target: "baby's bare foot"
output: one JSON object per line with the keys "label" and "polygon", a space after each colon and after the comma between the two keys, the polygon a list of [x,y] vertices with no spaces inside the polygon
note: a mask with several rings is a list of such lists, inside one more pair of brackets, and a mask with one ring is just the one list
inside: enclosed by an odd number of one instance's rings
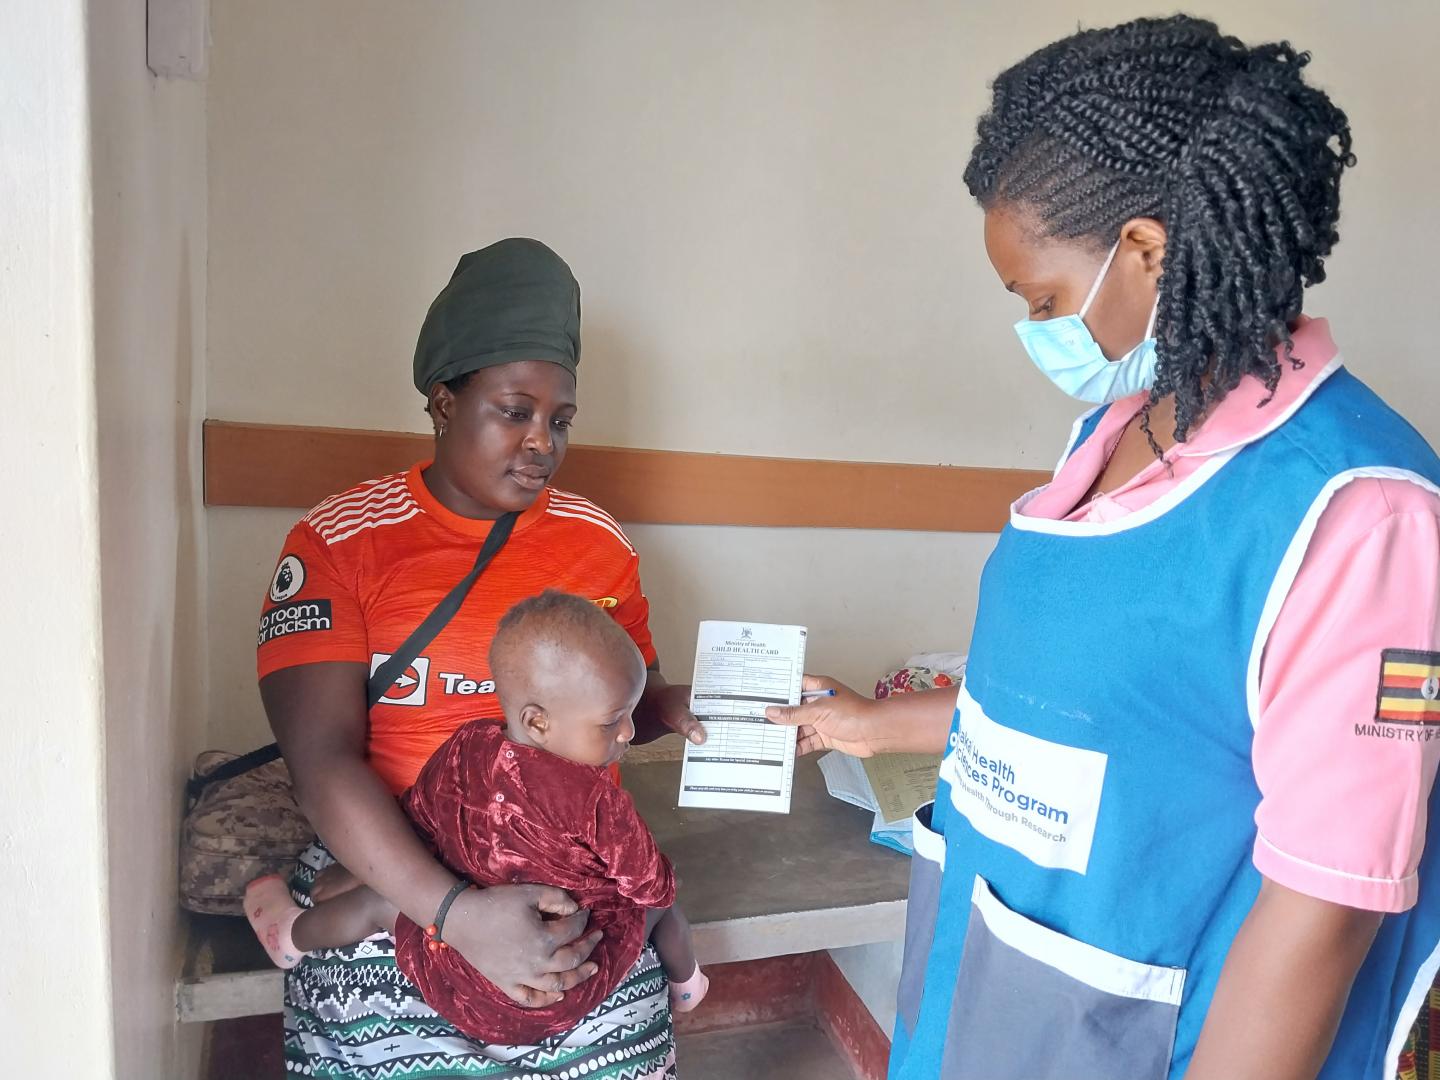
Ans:
{"label": "baby's bare foot", "polygon": [[669,986],[672,1011],[679,1013],[689,1012],[697,1007],[705,997],[709,986],[709,980],[697,964],[694,973],[684,982],[670,982]]}
{"label": "baby's bare foot", "polygon": [[294,943],[292,933],[294,922],[305,910],[295,903],[283,878],[278,875],[269,875],[251,882],[247,887],[244,900],[246,916],[267,954],[276,966],[287,970],[297,965],[305,955]]}

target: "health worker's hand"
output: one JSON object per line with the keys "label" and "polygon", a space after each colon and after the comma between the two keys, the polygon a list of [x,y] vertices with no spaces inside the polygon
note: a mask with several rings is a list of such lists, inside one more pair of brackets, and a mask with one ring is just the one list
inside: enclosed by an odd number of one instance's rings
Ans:
{"label": "health worker's hand", "polygon": [[807,700],[795,707],[767,707],[766,716],[773,723],[799,727],[798,749],[801,754],[833,749],[858,757],[869,757],[878,752],[874,742],[878,718],[874,715],[876,702],[861,695],[830,677],[806,675],[801,686],[807,691],[833,689],[836,695]]}
{"label": "health worker's hand", "polygon": [[462,957],[518,1004],[533,1009],[560,1002],[566,991],[592,977],[599,968],[587,959],[603,935],[597,930],[585,933],[590,912],[580,909],[567,892],[547,885],[511,885],[466,890],[456,898],[445,919],[444,938]]}

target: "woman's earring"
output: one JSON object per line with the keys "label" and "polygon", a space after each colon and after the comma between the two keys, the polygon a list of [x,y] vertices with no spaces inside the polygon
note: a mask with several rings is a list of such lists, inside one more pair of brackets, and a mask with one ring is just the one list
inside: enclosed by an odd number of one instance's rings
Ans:
{"label": "woman's earring", "polygon": [[446,430],[445,424],[437,425],[436,432],[436,439],[442,438],[445,434]]}

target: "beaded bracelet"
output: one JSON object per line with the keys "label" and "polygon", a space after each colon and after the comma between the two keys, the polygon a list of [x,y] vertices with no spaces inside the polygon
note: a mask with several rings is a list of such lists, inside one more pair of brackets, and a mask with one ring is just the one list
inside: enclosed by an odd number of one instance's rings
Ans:
{"label": "beaded bracelet", "polygon": [[445,919],[452,904],[459,895],[473,886],[471,882],[462,878],[453,886],[439,905],[434,920],[424,931],[427,948],[433,951],[450,948],[448,944],[443,941],[441,936]]}

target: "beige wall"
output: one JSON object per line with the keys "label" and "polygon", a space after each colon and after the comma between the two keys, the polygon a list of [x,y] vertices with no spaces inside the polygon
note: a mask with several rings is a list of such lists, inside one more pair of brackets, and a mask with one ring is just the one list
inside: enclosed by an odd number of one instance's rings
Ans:
{"label": "beige wall", "polygon": [[[979,243],[980,220],[960,182],[976,117],[995,69],[1084,18],[1104,22],[1153,9],[1146,3],[1009,2],[473,4],[449,0],[402,6],[377,0],[214,0],[210,117],[209,415],[217,418],[423,430],[419,398],[409,384],[409,356],[422,313],[461,251],[516,232],[545,238],[570,260],[585,290],[585,336],[579,441],[735,453],[1043,467],[1053,462],[1075,409],[1028,366],[1009,328],[1023,312],[998,289]],[[1415,81],[1440,18],[1432,4],[1201,0],[1232,31],[1252,37],[1288,34],[1318,54],[1314,73],[1352,113],[1361,165],[1347,182],[1343,246],[1311,308],[1331,315],[1355,367],[1398,400],[1440,393],[1440,372],[1411,346],[1403,312],[1421,307],[1423,236],[1440,226],[1427,191],[1440,151],[1417,133],[1439,104],[1435,78]],[[728,614],[807,621],[816,664],[862,684],[911,650],[964,647],[986,538],[656,527],[636,529],[661,648],[672,674],[689,669],[697,619]],[[211,510],[211,740],[242,747],[263,737],[249,646],[261,589],[292,513]],[[1440,416],[1416,408],[1417,423],[1440,438]]]}
{"label": "beige wall", "polygon": [[[1003,324],[966,299],[996,300],[989,269],[976,256],[979,218],[968,210],[959,182],[984,81],[967,64],[965,4],[565,3],[538,5],[220,0],[215,6],[211,119],[211,412],[215,416],[415,428],[420,418],[407,367],[421,315],[463,251],[509,233],[539,235],[565,254],[583,284],[586,314],[581,437],[596,443],[844,458],[1008,464],[1053,461],[1049,433],[1022,435],[989,402],[1015,398],[1030,381]],[[1065,403],[1051,399],[1041,420],[1064,416]]]}
{"label": "beige wall", "polygon": [[9,512],[0,533],[0,653],[18,684],[0,699],[0,759],[8,763],[0,795],[0,922],[10,929],[0,970],[0,1011],[5,1023],[4,1071],[11,1076],[109,1077],[113,1060],[104,807],[101,658],[95,635],[100,599],[93,359],[84,3],[80,0],[21,0],[0,12],[0,142],[7,160],[0,174],[0,367],[5,379],[6,420],[0,424],[0,452],[7,464]]}
{"label": "beige wall", "polygon": [[[699,5],[259,4],[216,2],[211,87],[210,416],[224,418],[420,429],[420,400],[409,384],[409,356],[423,311],[462,251],[511,232],[544,237],[570,260],[583,284],[586,318],[579,440],[691,450],[982,464],[1049,464],[1069,406],[1053,396],[1022,429],[986,402],[1016,399],[1029,380],[1003,325],[979,323],[956,297],[994,293],[985,268],[970,257],[979,225],[958,194],[964,140],[935,141],[936,118],[969,125],[957,88],[977,103],[982,89],[951,73],[955,21],[939,3],[897,20],[877,6]],[[810,622],[814,665],[864,684],[910,651],[963,645],[986,537],[652,527],[635,530],[666,669],[685,676],[692,662],[694,625],[702,617],[796,618]],[[289,518],[284,512],[210,511],[212,739],[240,747],[263,738],[250,658],[258,599]],[[1004,359],[962,368],[966,348]]]}
{"label": "beige wall", "polygon": [[204,413],[205,179],[205,87],[202,83],[155,78],[146,67],[146,0],[107,0],[89,5],[93,168],[95,371],[98,406],[100,559],[109,859],[109,906],[117,1078],[142,1080],[193,1075],[201,1031],[194,1026],[176,1031],[174,993],[181,941],[174,876],[182,783],[202,734],[203,680],[201,569],[203,520],[199,496],[199,432]]}

